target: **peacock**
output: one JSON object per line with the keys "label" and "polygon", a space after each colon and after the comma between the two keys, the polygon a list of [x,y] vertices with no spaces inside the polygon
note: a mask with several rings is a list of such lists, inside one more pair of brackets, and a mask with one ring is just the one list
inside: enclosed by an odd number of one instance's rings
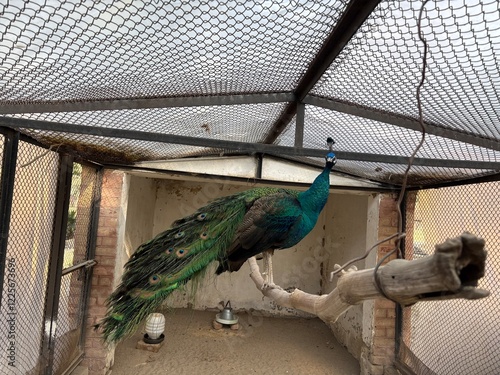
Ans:
{"label": "peacock", "polygon": [[[188,216],[174,222],[170,228],[142,245],[135,251],[126,264],[121,283],[107,299],[107,314],[96,327],[101,329],[104,340],[109,343],[118,341],[134,332],[136,328],[150,313],[155,311],[171,293],[198,275],[212,262],[218,261],[217,274],[238,271],[247,259],[258,254],[294,246],[312,230],[328,198],[330,172],[336,161],[335,155],[332,151],[333,139],[328,138],[329,151],[326,157],[326,164],[323,170],[316,178],[308,190],[300,192],[294,190],[270,187],[256,188],[215,200]],[[272,287],[272,272],[269,259],[266,282]]]}

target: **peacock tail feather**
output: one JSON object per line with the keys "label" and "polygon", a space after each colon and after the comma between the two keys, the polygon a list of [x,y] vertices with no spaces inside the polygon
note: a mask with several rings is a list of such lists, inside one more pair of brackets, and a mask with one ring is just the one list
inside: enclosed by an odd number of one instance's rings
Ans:
{"label": "peacock tail feather", "polygon": [[241,223],[248,208],[253,202],[261,197],[283,191],[283,189],[271,188],[256,188],[227,197],[220,198],[201,208],[191,215],[174,222],[171,228],[159,234],[151,240],[141,245],[134,253],[126,264],[121,283],[107,300],[108,312],[99,325],[106,342],[115,342],[133,333],[138,325],[151,313],[155,311],[169,295],[195,277],[213,261],[223,262],[226,251],[234,240],[236,232]]}

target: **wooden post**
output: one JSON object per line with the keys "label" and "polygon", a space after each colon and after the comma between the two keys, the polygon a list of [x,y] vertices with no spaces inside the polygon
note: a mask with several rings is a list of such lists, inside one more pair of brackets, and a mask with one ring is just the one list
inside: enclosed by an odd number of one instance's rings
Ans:
{"label": "wooden post", "polygon": [[[420,301],[457,298],[476,299],[487,297],[490,293],[486,290],[476,288],[478,280],[484,276],[486,256],[484,240],[469,233],[465,233],[458,237],[446,240],[443,244],[437,245],[434,255],[412,261],[396,259],[378,268],[378,274],[381,288],[386,296],[403,306],[408,306]],[[281,306],[298,309],[315,315],[328,323],[334,323],[340,315],[352,306],[373,298],[384,297],[377,286],[374,275],[374,269],[358,270],[354,267],[346,271],[342,271],[338,274],[339,280],[335,289],[328,294],[319,296],[303,292],[297,289],[290,293],[280,288],[266,288],[255,258],[250,258],[251,277],[258,289],[266,296],[272,299]],[[337,270],[341,266],[336,265]]]}

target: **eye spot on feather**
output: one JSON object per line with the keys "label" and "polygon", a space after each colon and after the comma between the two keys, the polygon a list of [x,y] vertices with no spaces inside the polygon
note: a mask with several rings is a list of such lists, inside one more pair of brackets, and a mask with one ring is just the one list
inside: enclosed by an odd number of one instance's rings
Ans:
{"label": "eye spot on feather", "polygon": [[181,258],[185,256],[188,252],[188,250],[186,249],[180,249],[178,250],[177,250],[176,254],[178,258]]}
{"label": "eye spot on feather", "polygon": [[171,247],[166,250],[166,254],[169,255],[173,253],[174,251],[174,249],[175,248]]}
{"label": "eye spot on feather", "polygon": [[151,285],[155,285],[159,283],[160,282],[160,278],[159,276],[155,274],[156,275],[152,275],[149,279],[150,286]]}
{"label": "eye spot on feather", "polygon": [[197,218],[198,221],[202,221],[205,220],[206,216],[207,218],[207,214],[206,213],[202,213],[198,215]]}
{"label": "eye spot on feather", "polygon": [[177,239],[183,237],[185,233],[182,231],[178,232],[177,232],[174,237]]}
{"label": "eye spot on feather", "polygon": [[200,234],[200,238],[204,240],[206,240],[209,236],[207,232],[204,232]]}
{"label": "eye spot on feather", "polygon": [[122,321],[124,317],[123,314],[120,314],[114,313],[110,315],[113,319],[118,321]]}

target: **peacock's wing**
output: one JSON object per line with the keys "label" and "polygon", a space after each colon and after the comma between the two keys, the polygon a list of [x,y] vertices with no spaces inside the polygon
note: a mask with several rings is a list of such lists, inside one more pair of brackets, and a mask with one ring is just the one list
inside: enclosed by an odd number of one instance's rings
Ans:
{"label": "peacock's wing", "polygon": [[202,270],[212,261],[224,258],[226,249],[230,246],[248,207],[248,192],[219,199],[202,208],[192,215],[175,222],[170,229],[161,233],[148,242],[141,245],[126,264],[121,283],[108,299],[108,310],[106,316],[100,323],[105,340],[111,342],[118,341],[126,335],[133,333],[140,322],[160,305],[170,293],[185,283]]}
{"label": "peacock's wing", "polygon": [[292,191],[281,190],[273,194],[267,195],[255,200],[245,215],[237,232],[237,236],[231,247],[226,251],[227,259],[218,268],[217,273],[221,273],[225,271],[237,271],[248,258],[267,250],[288,247],[294,244],[289,245],[291,238],[294,238],[294,228],[300,221],[302,217],[302,209],[299,202],[296,197],[296,193]]}
{"label": "peacock's wing", "polygon": [[254,249],[259,252],[272,248],[280,248],[290,234],[290,230],[302,216],[302,209],[296,197],[284,192],[263,197],[255,201],[252,206],[245,215],[238,231],[241,244],[244,249]]}

